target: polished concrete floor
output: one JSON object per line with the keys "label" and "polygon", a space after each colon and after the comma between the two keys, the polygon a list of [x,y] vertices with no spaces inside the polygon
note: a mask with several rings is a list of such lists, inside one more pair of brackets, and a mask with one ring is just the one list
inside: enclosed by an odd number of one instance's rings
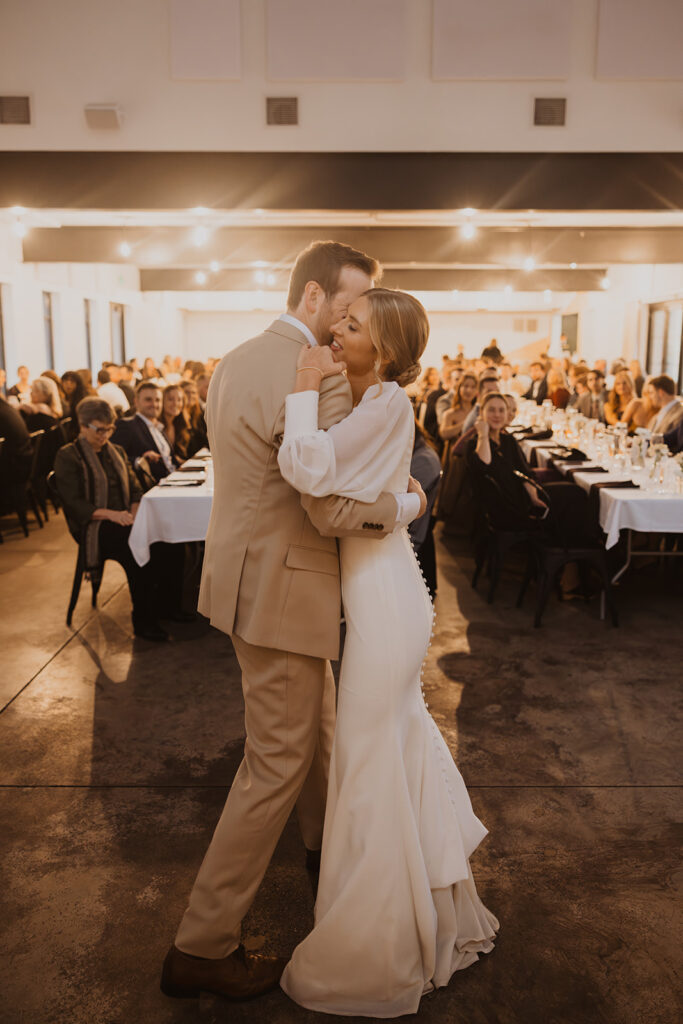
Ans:
{"label": "polished concrete floor", "polygon": [[[550,603],[542,630],[531,629],[531,608],[515,609],[516,579],[506,576],[492,606],[468,585],[471,562],[465,545],[439,543],[440,582],[437,628],[426,675],[429,707],[455,755],[489,835],[472,860],[481,897],[502,922],[496,950],[423,1001],[418,1017],[427,1024],[674,1024],[682,1019],[677,975],[683,931],[675,902],[681,791],[680,708],[682,576],[643,564],[619,590],[621,626],[617,631],[599,620],[596,603]],[[157,988],[161,964],[241,755],[243,724],[238,669],[229,639],[200,621],[175,628],[173,643],[163,646],[132,640],[128,596],[119,567],[108,563],[98,611],[92,610],[84,590],[71,631],[63,624],[75,552],[61,518],[53,516],[44,531],[6,533],[0,552],[0,864],[0,1021],[4,1024],[217,1024],[232,1022],[311,1022],[320,1019],[277,992],[240,1006],[209,995],[193,1001],[168,1001]],[[313,898],[296,824],[289,822],[244,929],[247,946],[286,955],[312,924]]]}

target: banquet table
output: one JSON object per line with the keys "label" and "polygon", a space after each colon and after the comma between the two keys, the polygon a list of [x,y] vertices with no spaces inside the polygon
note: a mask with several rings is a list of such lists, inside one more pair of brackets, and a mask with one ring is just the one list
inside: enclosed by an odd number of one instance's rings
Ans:
{"label": "banquet table", "polygon": [[213,494],[205,479],[208,461],[197,458],[184,464],[184,471],[173,472],[158,485],[146,492],[142,497],[129,538],[129,545],[136,561],[142,566],[150,560],[150,545],[156,542],[181,543],[205,540],[212,506]]}

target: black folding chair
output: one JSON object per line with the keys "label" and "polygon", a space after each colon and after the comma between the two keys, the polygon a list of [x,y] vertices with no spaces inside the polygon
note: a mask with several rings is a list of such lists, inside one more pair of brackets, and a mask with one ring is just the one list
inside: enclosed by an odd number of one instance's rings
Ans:
{"label": "black folding chair", "polygon": [[[86,570],[85,547],[85,532],[78,527],[70,520],[64,507],[65,517],[69,531],[78,546],[78,551],[66,621],[67,626],[71,626],[73,614],[79,597],[83,578]],[[91,604],[93,608],[97,608],[97,598],[102,579],[103,564],[101,564],[97,572],[91,575]],[[51,471],[48,475],[46,483],[52,502],[56,501],[63,505],[59,493],[55,471]]]}

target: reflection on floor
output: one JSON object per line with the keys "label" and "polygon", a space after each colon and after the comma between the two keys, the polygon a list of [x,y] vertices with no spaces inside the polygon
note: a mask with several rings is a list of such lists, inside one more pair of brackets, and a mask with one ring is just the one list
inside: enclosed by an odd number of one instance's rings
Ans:
{"label": "reflection on floor", "polygon": [[[469,587],[471,564],[465,545],[439,545],[440,578],[437,631],[426,674],[429,708],[446,736],[490,834],[473,858],[481,897],[502,921],[495,951],[422,1003],[419,1020],[471,1024],[672,1024],[677,1018],[674,970],[682,935],[675,935],[672,880],[680,759],[675,701],[680,672],[681,583],[646,567],[619,592],[622,627],[617,631],[599,621],[596,604],[550,602],[541,631],[531,628],[531,608],[514,609],[515,580],[504,579],[494,606]],[[174,642],[166,647],[131,640],[129,597],[118,567],[108,564],[99,609],[92,613],[84,590],[71,633],[63,624],[76,551],[60,518],[53,517],[45,530],[8,536],[0,549],[2,682],[0,693],[0,860],[4,872],[0,975],[0,1021],[12,1024],[187,1024],[191,1022],[311,1022],[321,1019],[276,993],[240,1006],[209,996],[186,1002],[167,1001],[157,989],[160,966],[242,753],[243,727],[239,674],[229,639],[202,622],[174,627]],[[296,825],[289,822],[245,927],[246,945],[286,955],[311,925],[313,902]]]}

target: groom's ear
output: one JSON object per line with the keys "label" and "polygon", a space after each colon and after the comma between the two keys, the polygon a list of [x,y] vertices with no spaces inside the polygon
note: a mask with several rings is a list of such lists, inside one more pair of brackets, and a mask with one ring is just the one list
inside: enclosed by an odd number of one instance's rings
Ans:
{"label": "groom's ear", "polygon": [[309,313],[313,313],[317,312],[325,298],[325,294],[319,283],[315,281],[308,281],[305,286],[303,297],[306,308]]}

